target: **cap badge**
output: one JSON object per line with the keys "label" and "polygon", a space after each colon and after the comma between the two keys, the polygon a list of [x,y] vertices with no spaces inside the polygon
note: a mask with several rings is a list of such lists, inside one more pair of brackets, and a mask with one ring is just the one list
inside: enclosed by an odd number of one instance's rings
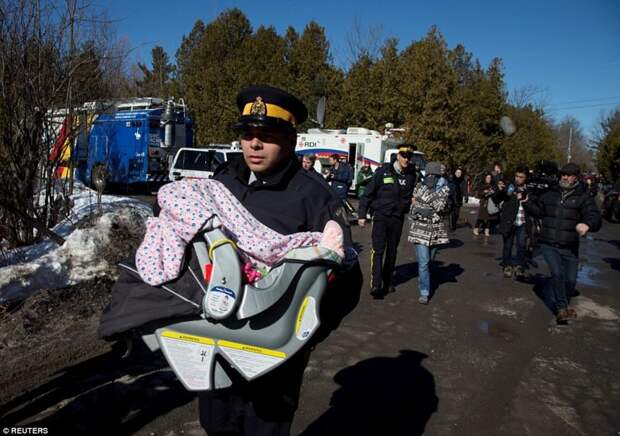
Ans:
{"label": "cap badge", "polygon": [[251,107],[250,112],[252,115],[265,116],[266,114],[266,106],[262,99],[262,97],[258,96],[254,102],[253,102]]}

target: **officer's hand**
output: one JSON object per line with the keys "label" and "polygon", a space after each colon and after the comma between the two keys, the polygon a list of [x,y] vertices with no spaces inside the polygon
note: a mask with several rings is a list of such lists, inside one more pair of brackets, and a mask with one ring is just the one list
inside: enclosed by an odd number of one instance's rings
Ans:
{"label": "officer's hand", "polygon": [[366,225],[366,219],[358,219],[358,225],[361,227],[365,227]]}
{"label": "officer's hand", "polygon": [[576,225],[576,229],[577,233],[581,236],[583,236],[589,231],[589,227],[587,224],[583,223],[580,223]]}

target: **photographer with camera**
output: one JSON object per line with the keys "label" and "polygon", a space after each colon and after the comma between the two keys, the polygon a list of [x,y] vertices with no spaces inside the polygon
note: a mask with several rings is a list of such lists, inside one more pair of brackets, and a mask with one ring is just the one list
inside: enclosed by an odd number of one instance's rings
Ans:
{"label": "photographer with camera", "polygon": [[[507,185],[503,180],[498,180],[498,192],[492,197],[496,204],[504,203],[500,213],[499,232],[503,237],[503,245],[502,264],[504,277],[509,278],[513,277],[518,278],[523,278],[526,262],[525,258],[528,234],[527,229],[528,219],[524,208],[522,204],[527,198],[526,184],[528,169],[523,166],[518,166],[515,171],[513,183]],[[516,258],[513,259],[512,254],[513,244],[516,248]]]}

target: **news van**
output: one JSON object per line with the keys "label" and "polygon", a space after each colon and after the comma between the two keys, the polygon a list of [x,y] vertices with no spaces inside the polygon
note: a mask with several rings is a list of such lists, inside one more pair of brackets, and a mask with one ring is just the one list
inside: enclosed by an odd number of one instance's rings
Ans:
{"label": "news van", "polygon": [[[323,129],[313,128],[304,133],[298,133],[295,151],[298,155],[313,154],[320,160],[324,174],[328,172],[330,167],[328,159],[331,155],[335,154],[347,160],[354,170],[354,177],[351,189],[354,190],[357,175],[363,165],[368,165],[374,171],[384,163],[393,161],[400,145],[404,143],[403,139],[381,133],[377,131],[359,127],[350,127],[346,129]],[[422,170],[425,166],[424,152],[415,151],[413,159],[414,163]]]}

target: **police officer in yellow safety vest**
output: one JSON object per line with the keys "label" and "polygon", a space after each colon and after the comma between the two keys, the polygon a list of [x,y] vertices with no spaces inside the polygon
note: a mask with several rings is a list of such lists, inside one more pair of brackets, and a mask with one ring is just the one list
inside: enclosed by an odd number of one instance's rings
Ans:
{"label": "police officer in yellow safety vest", "polygon": [[360,200],[358,214],[358,223],[361,227],[365,227],[368,213],[373,214],[371,267],[372,273],[370,294],[376,299],[383,299],[384,295],[395,290],[391,283],[397,255],[397,249],[400,239],[405,215],[410,209],[412,194],[416,179],[414,165],[410,162],[414,152],[410,146],[404,145],[399,148],[396,159],[393,163],[387,163],[378,169],[366,187],[364,194]]}

